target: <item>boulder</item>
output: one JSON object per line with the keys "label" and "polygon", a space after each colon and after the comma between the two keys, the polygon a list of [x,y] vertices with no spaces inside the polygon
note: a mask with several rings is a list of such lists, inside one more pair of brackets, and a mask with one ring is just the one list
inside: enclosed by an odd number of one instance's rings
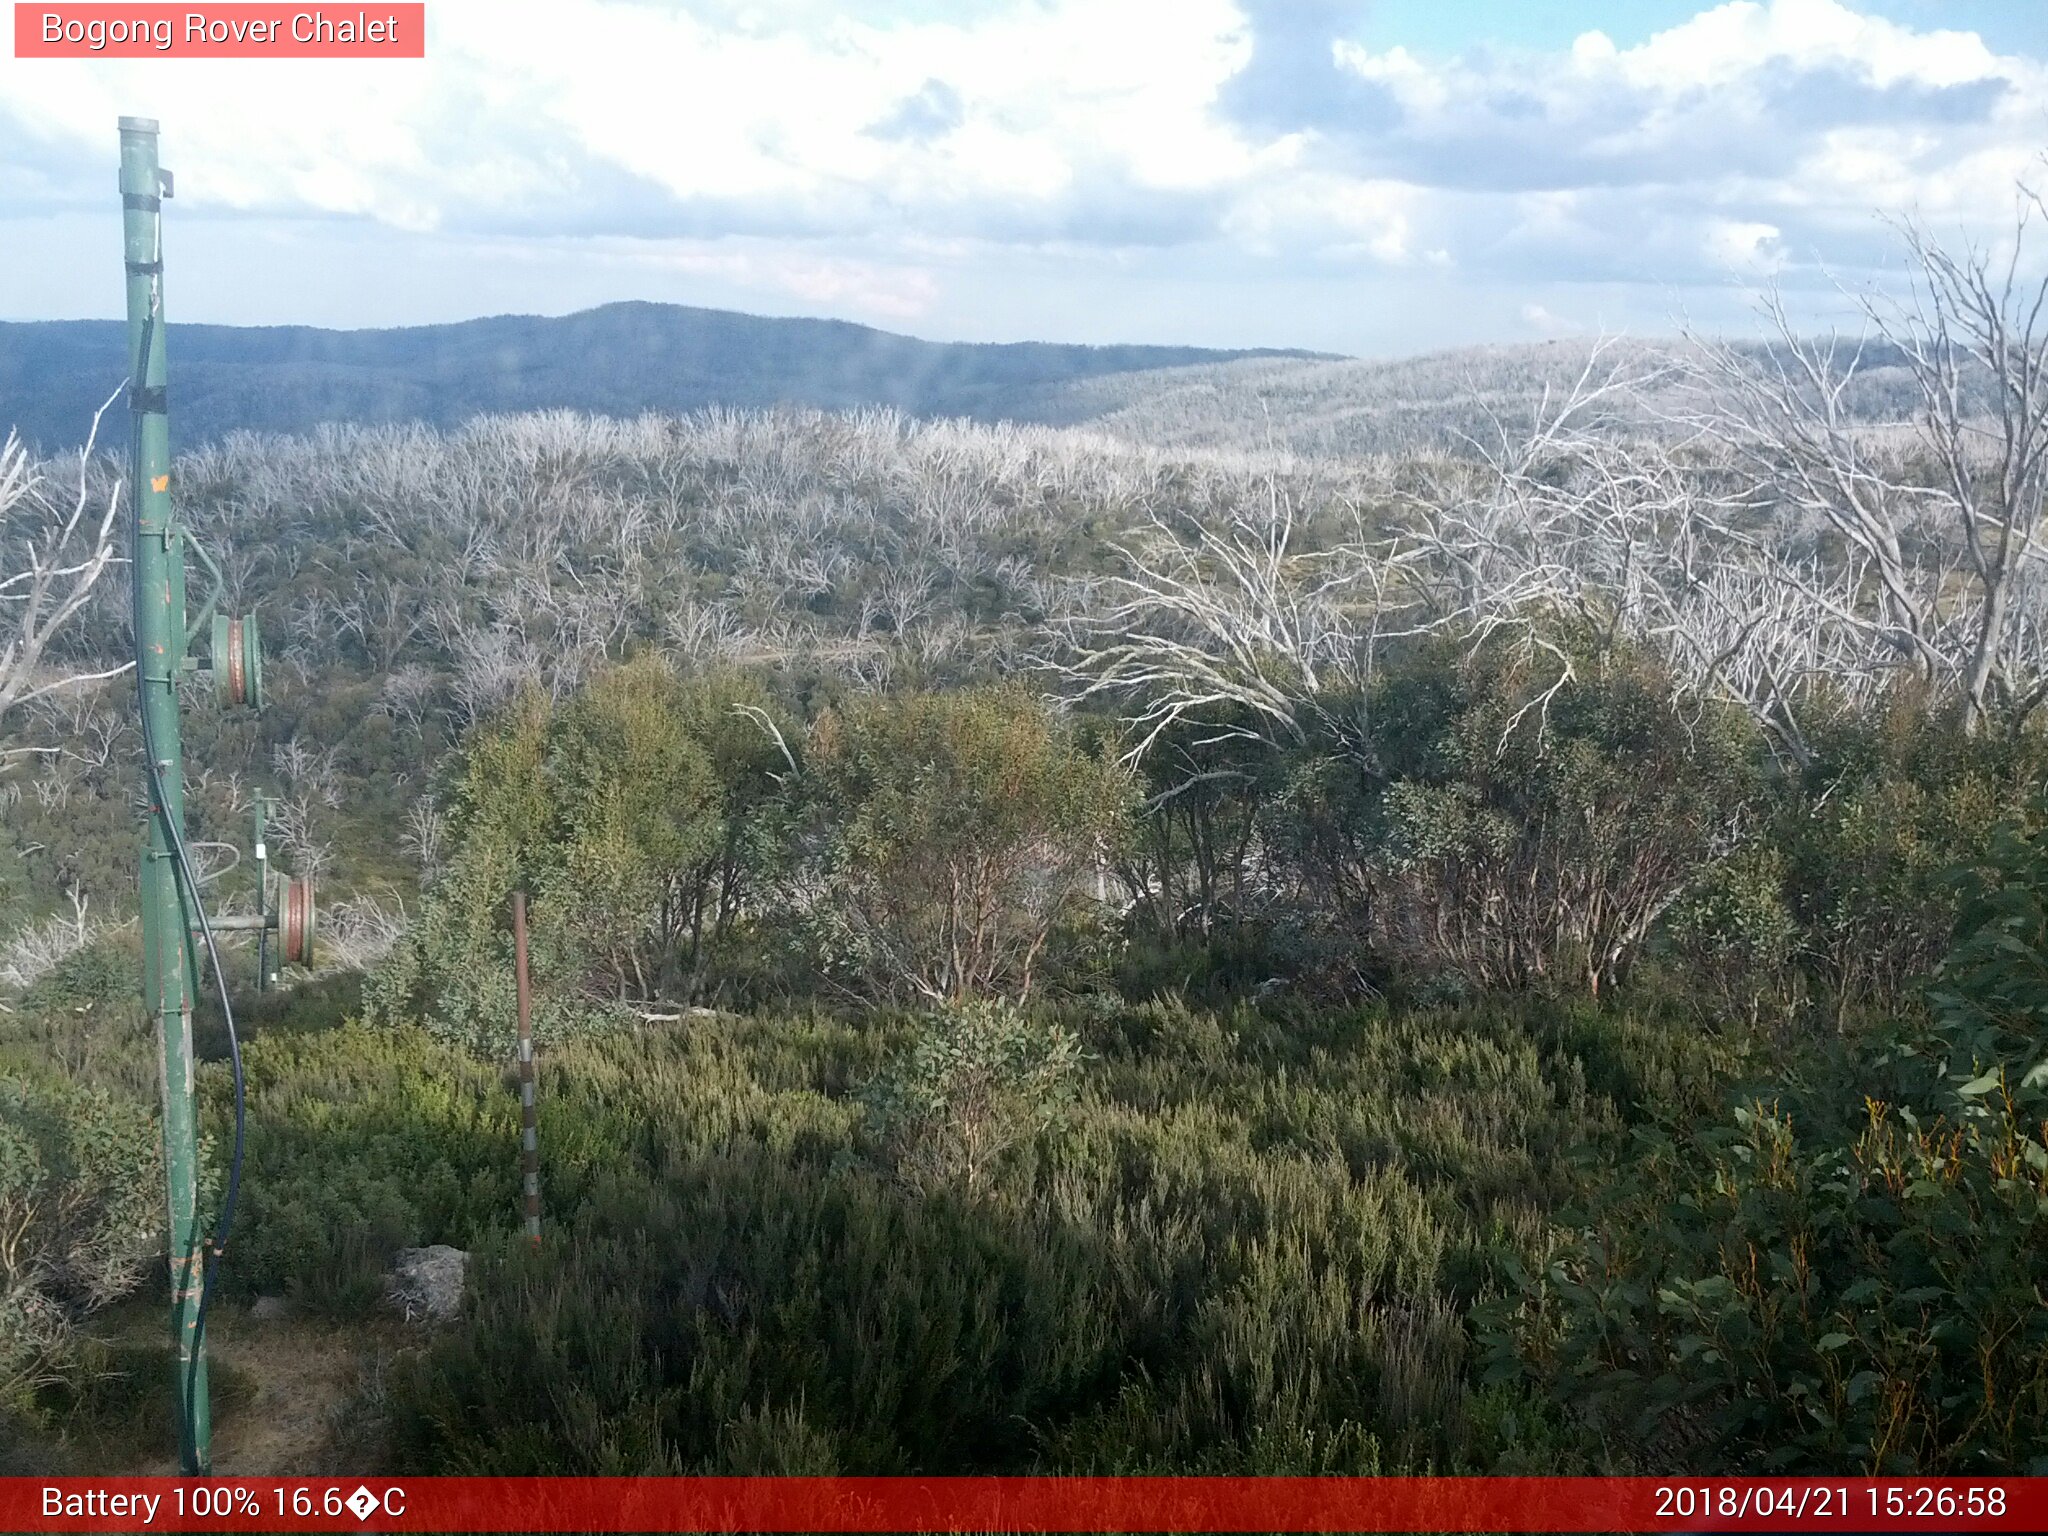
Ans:
{"label": "boulder", "polygon": [[458,1315],[462,1304],[469,1253],[449,1245],[435,1245],[398,1251],[385,1281],[385,1299],[409,1322],[430,1324],[446,1322]]}

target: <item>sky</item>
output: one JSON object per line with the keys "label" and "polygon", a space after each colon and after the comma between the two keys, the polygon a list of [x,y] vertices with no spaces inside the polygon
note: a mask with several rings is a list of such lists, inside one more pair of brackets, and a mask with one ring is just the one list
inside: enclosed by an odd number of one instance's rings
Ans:
{"label": "sky", "polygon": [[623,298],[841,318],[933,338],[1301,347],[1370,357],[1588,333],[1754,329],[1756,293],[1771,283],[1815,326],[1842,320],[1857,293],[1902,282],[1896,218],[1914,217],[1943,239],[2003,250],[2013,237],[2016,184],[2048,185],[2048,0],[938,0],[429,0],[426,60],[0,60],[0,319],[115,317],[121,313],[115,119],[156,116],[178,195],[166,208],[167,310],[173,322],[405,326],[500,313],[560,314]]}

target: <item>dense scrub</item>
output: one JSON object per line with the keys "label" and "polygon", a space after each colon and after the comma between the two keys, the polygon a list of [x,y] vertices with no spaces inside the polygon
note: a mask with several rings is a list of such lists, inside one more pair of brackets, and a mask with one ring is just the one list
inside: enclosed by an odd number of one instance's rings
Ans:
{"label": "dense scrub", "polygon": [[[1369,1009],[1290,1019],[1151,1004],[1069,1013],[1080,1050],[1065,1097],[1044,1092],[1057,1067],[1006,1073],[1018,1036],[905,1016],[701,1018],[680,1029],[590,1038],[550,1051],[543,1074],[546,1235],[537,1255],[514,1237],[512,1096],[446,1045],[360,1029],[260,1041],[252,1052],[264,1171],[236,1287],[277,1284],[273,1260],[293,1253],[309,1299],[347,1314],[389,1245],[447,1239],[482,1249],[475,1301],[463,1322],[390,1380],[388,1408],[396,1464],[432,1471],[1369,1470],[1429,1464],[1534,1464],[1552,1455],[1544,1411],[1517,1393],[1472,1391],[1462,1313],[1544,1229],[1544,1211],[1567,1192],[1569,1148],[1622,1127],[1621,1104],[1655,1082],[1709,1081],[1728,1066],[1729,1045],[1569,1008],[1393,1015]],[[928,1106],[914,1134],[954,1136],[1014,1107],[1025,1113],[980,1163],[904,1155],[904,1098]],[[357,1171],[332,1176],[340,1147]]]}
{"label": "dense scrub", "polygon": [[1889,1028],[1779,1083],[1736,1096],[1725,1114],[1642,1126],[1538,1271],[1494,1311],[1499,1379],[1532,1379],[1625,1441],[1685,1465],[1856,1466],[1888,1470],[2048,1468],[2048,1320],[2038,1292],[2048,1235],[2048,840],[2005,838],[1970,881],[1957,946],[1942,964],[1928,1018]]}
{"label": "dense scrub", "polygon": [[[470,1302],[457,1325],[386,1371],[366,1414],[383,1464],[421,1471],[1538,1471],[1726,1466],[2014,1469],[2039,1458],[2040,1318],[2031,1296],[2043,1229],[2043,855],[2013,842],[1981,879],[1926,1025],[1870,1035],[1776,1078],[1772,1043],[1739,1024],[1702,1032],[1691,1007],[1489,1000],[1457,1008],[1207,1008],[1098,999],[1032,1011],[698,1014],[685,1024],[587,1034],[549,1048],[542,1065],[545,1239],[536,1253],[517,1236],[517,1094],[501,1063],[417,1030],[268,1022],[248,1045],[251,1176],[222,1304],[278,1293],[337,1323],[368,1318],[395,1248],[451,1241],[478,1254]],[[87,1017],[89,1078],[121,1081],[145,1046],[133,1030]],[[73,1204],[120,1231],[145,1176],[93,1185],[79,1170]],[[217,1061],[204,1074],[216,1167],[229,1085]],[[40,1059],[32,1029],[0,1027],[14,1062]],[[57,1401],[18,1380],[15,1413]],[[91,1296],[52,1291],[82,1317]],[[1859,1112],[1840,1082],[1874,1096]]]}
{"label": "dense scrub", "polygon": [[[381,1379],[387,1460],[415,1471],[1550,1470],[1704,1465],[2012,1469],[2041,1455],[2039,987],[2041,700],[1959,682],[1970,601],[1902,667],[1860,609],[1830,629],[1731,609],[1791,570],[1867,588],[1822,519],[1702,529],[1694,466],[1588,436],[1495,466],[1181,460],[1050,433],[844,417],[718,415],[617,424],[557,416],[223,444],[180,468],[194,521],[228,541],[229,604],[281,616],[274,707],[252,720],[191,699],[192,825],[220,907],[247,904],[249,871],[224,854],[259,783],[281,790],[272,843],[290,870],[322,876],[341,964],[245,1007],[251,1169],[223,1304],[279,1293],[345,1327],[365,1319],[396,1247],[450,1241],[480,1256],[464,1318]],[[132,1011],[133,743],[114,694],[80,692],[6,722],[46,771],[0,778],[0,1213],[12,1224],[10,1412],[47,1423],[96,1308],[158,1250],[145,1144],[156,1066]],[[548,1237],[537,1254],[517,1243],[509,895],[532,898]],[[217,1019],[200,1015],[212,1170],[229,1109]],[[119,632],[112,606],[75,638],[82,655]],[[1919,526],[1912,549],[1943,570],[1945,532]]]}
{"label": "dense scrub", "polygon": [[146,1109],[132,1097],[63,1082],[0,1076],[0,1412],[36,1389],[63,1380],[70,1362],[70,1316],[104,1305],[132,1290],[161,1249],[157,1229],[161,1164]]}

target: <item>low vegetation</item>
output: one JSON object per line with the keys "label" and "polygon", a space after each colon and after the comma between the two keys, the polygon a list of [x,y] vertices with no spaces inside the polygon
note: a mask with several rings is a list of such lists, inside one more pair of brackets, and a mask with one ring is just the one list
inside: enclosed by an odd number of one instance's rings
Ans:
{"label": "low vegetation", "polygon": [[[449,1242],[476,1255],[461,1318],[384,1355],[351,1419],[357,1460],[417,1472],[2048,1471],[2041,1267],[2048,1235],[2048,766],[2043,369],[1999,340],[2002,298],[1918,248],[1942,332],[1873,353],[1908,417],[1869,432],[1846,353],[1692,345],[1677,376],[1588,370],[1495,453],[1371,460],[1179,455],[1041,430],[788,413],[606,422],[556,415],[225,443],[180,465],[194,523],[224,544],[228,606],[279,614],[274,707],[245,718],[190,701],[191,817],[218,904],[247,903],[249,874],[220,851],[266,783],[281,863],[323,880],[346,962],[246,1003],[250,1166],[222,1306],[282,1295],[307,1318],[372,1341],[380,1279],[398,1247]],[[159,1252],[147,1128],[156,1066],[132,1010],[133,742],[113,691],[48,692],[9,713],[0,913],[0,1411],[47,1442],[80,1441],[108,1361],[99,1321]],[[520,1240],[509,896],[531,897],[546,1237]],[[80,666],[111,651],[119,612],[101,590],[45,654]],[[217,1019],[200,1016],[212,1170],[230,1109]]]}
{"label": "low vegetation", "polygon": [[[1941,815],[1873,817],[1854,779],[1837,776],[1819,812],[1731,718],[1723,754],[1667,747],[1669,713],[1636,663],[1553,697],[1546,754],[1460,753],[1513,703],[1512,673],[1471,672],[1426,649],[1384,687],[1433,700],[1382,717],[1418,767],[1376,796],[1313,755],[1275,769],[1287,790],[1234,809],[1276,861],[1312,824],[1350,817],[1358,863],[1344,883],[1275,867],[1262,907],[1190,914],[1100,900],[1090,880],[1175,843],[1119,779],[1110,732],[1077,732],[1021,694],[892,695],[822,711],[807,729],[773,697],[642,661],[555,705],[533,696],[478,734],[452,780],[441,861],[410,927],[355,1000],[304,995],[249,1019],[250,1177],[222,1305],[274,1294],[341,1329],[368,1324],[397,1248],[446,1241],[477,1254],[464,1318],[380,1376],[370,1461],[415,1471],[1302,1471],[2033,1466],[2043,1454],[2036,1272],[2048,1183],[2040,1059],[2048,858],[2031,839],[2032,737],[1975,743],[1912,790],[2000,809],[2007,834]],[[117,998],[133,960],[116,932],[61,959],[0,1023],[16,1121],[52,1129],[6,1151],[10,1212],[56,1195],[10,1272],[11,1411],[63,1434],[94,1311],[157,1251],[155,1176],[82,1148],[145,1148],[150,1046]],[[505,893],[535,891],[547,1238],[535,1254],[519,1238]],[[873,895],[832,879],[835,858],[890,796],[926,812],[888,816],[892,950],[833,948]],[[977,847],[1008,870],[975,908],[1033,970],[962,968],[952,860]],[[1948,953],[1932,994],[1837,969],[1835,936],[1881,919],[1886,943]],[[1872,722],[1862,782],[1883,786],[1948,732],[1930,715]],[[1803,828],[1769,858],[1715,863],[1714,835],[1731,820]],[[731,848],[745,871],[725,925],[694,922]],[[983,794],[1048,772],[1060,792],[1005,799],[1010,819],[980,816]],[[570,900],[583,839],[605,848],[588,908]],[[205,1074],[216,1167],[228,1085],[217,1061]],[[1652,913],[1631,945],[1588,944],[1632,921],[1626,895]],[[721,750],[724,711],[692,709],[697,692],[746,704]],[[643,995],[643,976],[719,1008]],[[1966,892],[1927,873],[1975,864]]]}

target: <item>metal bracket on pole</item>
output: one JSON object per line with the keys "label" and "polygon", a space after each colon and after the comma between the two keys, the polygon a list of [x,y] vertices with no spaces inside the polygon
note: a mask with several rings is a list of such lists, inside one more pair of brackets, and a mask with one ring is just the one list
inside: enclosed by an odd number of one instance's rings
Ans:
{"label": "metal bracket on pole", "polygon": [[266,838],[266,818],[270,801],[268,796],[259,791],[252,796],[253,827],[253,850],[257,880],[257,916],[265,921],[258,929],[258,991],[266,991],[275,980],[270,971],[269,932],[272,911],[269,894],[268,852]]}
{"label": "metal bracket on pole", "polygon": [[541,1239],[541,1218],[534,1049],[532,1040],[526,900],[524,891],[515,891],[512,898],[517,1016],[517,1043],[522,1105],[522,1173],[525,1232],[529,1243],[537,1248]]}

